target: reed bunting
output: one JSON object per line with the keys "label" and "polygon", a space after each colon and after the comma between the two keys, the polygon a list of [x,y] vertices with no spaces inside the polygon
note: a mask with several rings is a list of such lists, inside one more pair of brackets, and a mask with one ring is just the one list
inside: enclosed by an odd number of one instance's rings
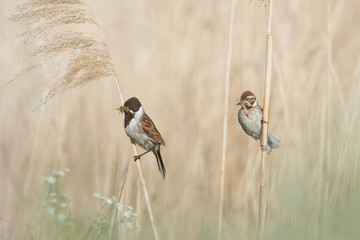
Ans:
{"label": "reed bunting", "polygon": [[145,112],[143,107],[140,102],[136,97],[132,97],[125,102],[123,106],[120,106],[117,110],[125,114],[124,125],[125,131],[128,136],[133,144],[137,144],[146,150],[144,153],[134,156],[135,161],[139,159],[148,152],[152,151],[156,157],[159,171],[160,171],[163,179],[165,179],[166,170],[160,153],[160,146],[165,144],[163,139],[152,120],[150,118]]}
{"label": "reed bunting", "polygon": [[[238,120],[244,131],[250,136],[257,140],[261,139],[261,133],[263,117],[263,109],[259,106],[255,95],[251,91],[247,90],[242,94],[240,99],[236,99],[238,105],[242,106],[238,112]],[[280,148],[280,141],[271,135],[268,129],[268,138],[266,150],[267,150],[267,155],[271,153],[272,149],[276,148]]]}

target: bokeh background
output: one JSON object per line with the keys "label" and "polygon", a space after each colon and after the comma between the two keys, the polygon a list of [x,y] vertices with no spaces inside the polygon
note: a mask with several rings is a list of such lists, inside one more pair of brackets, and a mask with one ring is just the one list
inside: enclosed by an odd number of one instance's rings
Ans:
{"label": "bokeh background", "polygon": [[[268,239],[357,239],[360,233],[360,183],[359,179],[360,137],[359,105],[360,101],[360,32],[357,24],[360,19],[360,2],[355,0],[338,0],[304,1],[273,1],[273,67],[270,112],[270,130],[281,142],[281,149],[273,151],[268,160],[267,190],[269,199],[266,232]],[[148,154],[141,160],[156,223],[161,239],[215,239],[217,234],[219,202],[225,71],[231,1],[136,1],[128,0],[87,1],[101,28],[103,36],[110,50],[125,98],[138,96],[168,145],[161,150],[167,172],[167,179],[162,180],[153,155]],[[79,236],[84,235],[100,205],[93,197],[95,191],[107,196],[117,195],[124,176],[124,171],[133,154],[132,148],[123,128],[123,116],[114,110],[120,103],[116,85],[109,79],[89,83],[84,87],[59,94],[47,104],[33,111],[40,102],[46,75],[41,67],[25,73],[19,79],[7,84],[22,69],[27,68],[29,63],[22,60],[30,50],[22,38],[13,38],[24,27],[3,18],[19,1],[2,1],[0,3],[2,15],[0,23],[0,229],[3,239],[22,239],[31,229],[36,211],[47,193],[39,179],[55,170],[69,168],[72,173],[65,178],[64,190],[70,198],[73,217],[77,220]],[[253,90],[262,105],[264,80],[266,24],[265,9],[256,2],[238,1],[235,12],[229,103],[228,139],[225,182],[223,239],[252,239],[256,237],[257,225],[260,159],[259,144],[245,134],[238,123],[236,100],[244,90]],[[151,228],[142,192],[137,189],[137,168],[131,161],[122,198],[123,204],[135,206],[138,193],[140,193],[140,232],[123,228],[120,236],[124,239],[152,239]]]}

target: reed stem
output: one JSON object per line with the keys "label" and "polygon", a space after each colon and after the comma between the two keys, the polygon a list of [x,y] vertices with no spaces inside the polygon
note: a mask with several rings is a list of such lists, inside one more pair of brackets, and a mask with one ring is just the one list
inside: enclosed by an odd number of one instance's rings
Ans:
{"label": "reed stem", "polygon": [[266,180],[266,160],[267,152],[266,150],[268,134],[268,118],[270,97],[271,83],[272,54],[272,38],[271,31],[272,9],[272,0],[268,0],[268,15],[266,45],[266,64],[265,83],[263,116],[262,133],[261,143],[262,149],[260,180],[259,208],[258,234],[258,240],[263,240],[264,238],[265,221],[266,217],[267,203]]}
{"label": "reed stem", "polygon": [[231,67],[232,45],[232,40],[234,20],[236,0],[232,0],[229,27],[229,36],[228,41],[227,58],[226,67],[225,80],[224,109],[223,132],[222,152],[221,169],[220,195],[219,217],[218,228],[218,239],[221,240],[223,209],[224,189],[225,175],[226,157],[227,135],[228,113],[229,91],[230,73]]}

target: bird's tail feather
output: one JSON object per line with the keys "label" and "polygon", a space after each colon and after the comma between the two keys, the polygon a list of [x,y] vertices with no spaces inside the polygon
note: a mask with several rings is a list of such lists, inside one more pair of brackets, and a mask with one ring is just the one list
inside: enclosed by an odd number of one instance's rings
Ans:
{"label": "bird's tail feather", "polygon": [[268,131],[268,135],[267,154],[270,154],[272,150],[272,149],[276,148],[280,148],[280,141],[270,134],[270,131]]}
{"label": "bird's tail feather", "polygon": [[154,153],[156,157],[159,171],[160,171],[163,179],[165,179],[166,171],[162,158],[160,153],[160,149],[159,151],[155,151]]}
{"label": "bird's tail feather", "polygon": [[272,150],[272,149],[276,148],[280,148],[280,141],[270,134],[269,130],[268,132],[268,141],[267,150],[267,154],[270,154]]}
{"label": "bird's tail feather", "polygon": [[273,136],[269,133],[268,134],[268,143],[271,148],[280,148],[280,141]]}

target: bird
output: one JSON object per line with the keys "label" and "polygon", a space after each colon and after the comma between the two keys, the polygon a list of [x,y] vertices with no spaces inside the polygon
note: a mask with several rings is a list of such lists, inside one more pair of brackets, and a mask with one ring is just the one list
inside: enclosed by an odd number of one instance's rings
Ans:
{"label": "bird", "polygon": [[166,171],[162,158],[160,151],[160,146],[163,145],[165,146],[165,142],[153,122],[150,118],[145,112],[144,108],[137,97],[131,97],[121,106],[117,110],[124,114],[124,125],[125,131],[127,135],[130,139],[132,144],[136,144],[146,150],[144,153],[134,156],[135,161],[140,159],[144,155],[152,151],[156,157],[158,168],[160,172],[163,179],[165,179]]}
{"label": "bird", "polygon": [[[241,107],[238,112],[238,120],[246,134],[252,137],[256,140],[261,139],[262,135],[263,109],[258,103],[255,94],[248,90],[241,95],[240,99],[236,99],[238,105],[242,106]],[[280,148],[280,141],[271,135],[270,131],[268,129],[268,136],[266,150],[267,150],[267,154],[271,154],[272,149],[276,148]],[[260,143],[261,145],[261,140]]]}

